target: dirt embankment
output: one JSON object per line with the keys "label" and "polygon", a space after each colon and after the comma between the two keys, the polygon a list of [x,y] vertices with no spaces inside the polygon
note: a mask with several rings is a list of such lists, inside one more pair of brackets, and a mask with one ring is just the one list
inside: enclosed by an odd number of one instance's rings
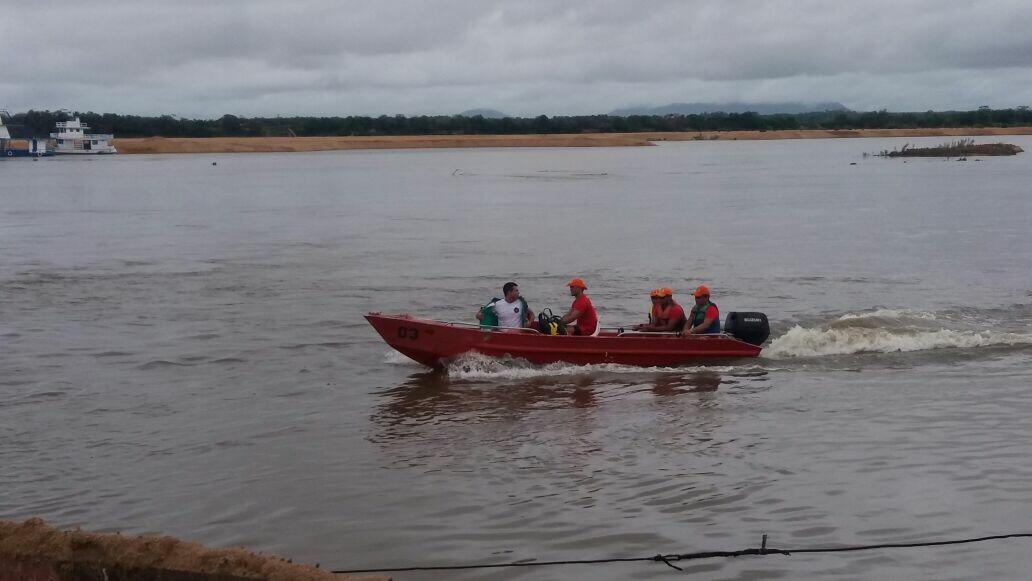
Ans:
{"label": "dirt embankment", "polygon": [[385,577],[352,577],[335,575],[315,567],[295,564],[276,557],[259,555],[243,549],[210,549],[198,544],[164,536],[131,537],[114,534],[99,534],[80,531],[62,531],[48,525],[39,519],[31,519],[22,523],[0,521],[0,581],[78,581],[82,580],[137,581],[157,579],[168,581],[300,581],[383,580]]}
{"label": "dirt embankment", "polygon": [[1032,135],[1032,127],[1008,128],[889,129],[691,132],[596,133],[531,135],[441,135],[362,137],[259,137],[219,138],[116,138],[113,143],[120,153],[158,154],[165,153],[295,152],[358,149],[457,148],[484,147],[596,147],[647,146],[659,141],[758,140],[876,137]]}
{"label": "dirt embankment", "polygon": [[[939,136],[950,137],[988,136],[1009,135],[1032,135],[1032,127],[1010,127],[1008,128],[945,128],[923,129],[867,129],[845,130],[795,130],[773,131],[738,131],[722,132],[654,133],[632,134],[641,135],[652,141],[723,140],[767,140],[790,139],[864,138],[907,137],[935,137]],[[676,137],[664,137],[671,135]]]}
{"label": "dirt embankment", "polygon": [[482,147],[589,147],[642,146],[651,145],[647,139],[629,134],[571,134],[567,135],[500,135],[434,136],[333,137],[293,137],[177,138],[115,139],[114,144],[120,153],[224,153],[247,152],[292,152],[361,149],[457,148]]}

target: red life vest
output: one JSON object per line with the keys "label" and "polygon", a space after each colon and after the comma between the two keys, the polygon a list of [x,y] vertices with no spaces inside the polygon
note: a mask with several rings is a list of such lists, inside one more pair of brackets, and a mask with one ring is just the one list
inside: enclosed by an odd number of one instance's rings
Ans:
{"label": "red life vest", "polygon": [[[652,311],[652,324],[655,325],[660,326],[669,324],[671,317],[675,310],[680,310],[681,319],[685,318],[683,310],[676,302],[672,302],[668,307],[663,308],[658,304],[654,305]],[[683,326],[683,322],[679,327],[674,329],[676,331],[680,331]]]}

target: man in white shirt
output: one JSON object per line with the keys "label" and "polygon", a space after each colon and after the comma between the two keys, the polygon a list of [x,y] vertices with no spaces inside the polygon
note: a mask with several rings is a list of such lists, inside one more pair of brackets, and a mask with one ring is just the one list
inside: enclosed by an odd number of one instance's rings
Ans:
{"label": "man in white shirt", "polygon": [[[476,318],[483,326],[503,328],[511,328],[530,327],[533,320],[533,313],[525,301],[520,295],[518,285],[514,282],[508,282],[502,287],[504,298],[494,300],[483,307],[476,314]],[[489,320],[495,318],[494,322]],[[485,321],[485,314],[488,320]]]}

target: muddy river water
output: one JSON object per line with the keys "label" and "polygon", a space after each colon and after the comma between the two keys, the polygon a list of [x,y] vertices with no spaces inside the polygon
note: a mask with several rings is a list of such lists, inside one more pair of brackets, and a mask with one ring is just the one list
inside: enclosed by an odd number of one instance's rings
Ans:
{"label": "muddy river water", "polygon": [[[218,546],[241,545],[336,569],[616,557],[755,547],[765,532],[772,547],[795,548],[956,538],[1029,530],[1032,499],[1032,154],[965,161],[879,159],[861,155],[903,144],[895,138],[765,142],[688,142],[638,148],[363,151],[287,154],[140,156],[0,162],[0,519],[44,518],[55,525],[131,533],[165,533]],[[721,310],[760,310],[771,318],[773,337],[760,358],[714,366],[665,368],[534,366],[470,356],[435,374],[390,351],[361,317],[368,311],[404,312],[446,320],[466,320],[508,280],[516,280],[532,308],[566,309],[570,301],[563,283],[572,276],[584,277],[604,325],[643,321],[651,287],[668,286],[688,305],[687,289],[706,282]],[[684,565],[704,578],[942,579],[1023,578],[1032,564],[1027,540],[954,547],[701,561]],[[635,564],[398,575],[394,578],[659,579],[681,575],[661,564]],[[1007,138],[1032,152],[1032,137]]]}

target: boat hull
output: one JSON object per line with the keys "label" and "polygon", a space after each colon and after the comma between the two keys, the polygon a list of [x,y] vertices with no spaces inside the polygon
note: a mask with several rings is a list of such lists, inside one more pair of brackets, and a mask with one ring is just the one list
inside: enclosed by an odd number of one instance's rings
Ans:
{"label": "boat hull", "polygon": [[643,367],[680,365],[708,360],[759,356],[760,348],[726,335],[695,335],[689,336],[604,333],[594,337],[572,336],[550,336],[528,331],[510,330],[483,330],[476,327],[414,318],[407,315],[390,315],[371,313],[365,317],[388,345],[410,358],[428,367],[442,367],[465,353],[478,353],[489,356],[521,358],[536,364],[563,362],[580,365],[608,363]]}
{"label": "boat hull", "polygon": [[52,154],[61,155],[111,155],[117,153],[117,151],[113,146],[105,149],[92,149],[88,150],[78,149],[80,150],[72,149],[54,149]]}
{"label": "boat hull", "polygon": [[4,149],[0,151],[0,158],[29,158],[50,157],[55,154],[51,151],[31,151],[27,149]]}

